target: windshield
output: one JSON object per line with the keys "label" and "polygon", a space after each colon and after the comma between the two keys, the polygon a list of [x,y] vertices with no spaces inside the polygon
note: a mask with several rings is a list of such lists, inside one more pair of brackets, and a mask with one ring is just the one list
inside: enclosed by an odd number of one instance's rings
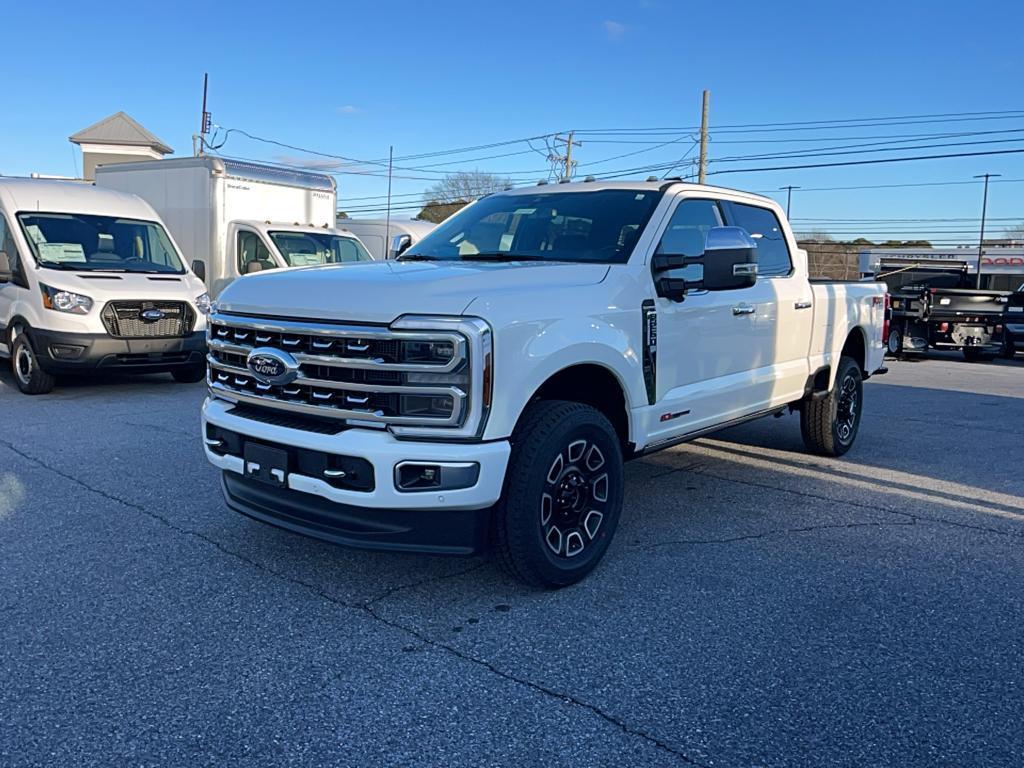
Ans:
{"label": "windshield", "polygon": [[158,223],[98,215],[59,213],[20,213],[18,218],[38,264],[46,268],[98,271],[139,272],[183,274],[185,270],[181,261],[162,226]]}
{"label": "windshield", "polygon": [[543,260],[600,263],[625,263],[662,196],[660,190],[611,190],[575,191],[489,196],[466,208],[441,224],[403,256],[402,260]]}
{"label": "windshield", "polygon": [[330,233],[285,231],[278,231],[268,233],[287,264],[291,267],[369,261],[373,258],[362,244],[355,238],[342,236]]}

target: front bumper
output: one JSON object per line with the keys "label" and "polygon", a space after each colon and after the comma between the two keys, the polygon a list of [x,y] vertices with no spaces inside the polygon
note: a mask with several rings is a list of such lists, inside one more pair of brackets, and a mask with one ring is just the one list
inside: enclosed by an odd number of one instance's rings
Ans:
{"label": "front bumper", "polygon": [[[332,435],[248,418],[233,413],[234,405],[218,398],[208,398],[203,407],[203,435],[207,435],[209,426],[227,430],[264,445],[366,460],[373,467],[372,490],[339,489],[321,477],[302,473],[291,467],[283,488],[247,477],[244,457],[218,453],[205,444],[206,458],[224,472],[223,488],[228,506],[253,518],[323,540],[365,548],[461,554],[471,554],[484,546],[491,506],[500,498],[511,445],[506,441],[479,443],[443,443],[398,440],[385,430],[350,428]],[[395,484],[395,468],[403,462],[478,463],[480,471],[473,486],[451,490],[398,491]]]}
{"label": "front bumper", "polygon": [[204,363],[206,348],[205,331],[199,331],[181,338],[119,339],[108,335],[47,330],[32,328],[28,334],[42,368],[50,374],[113,370],[143,373],[163,372]]}

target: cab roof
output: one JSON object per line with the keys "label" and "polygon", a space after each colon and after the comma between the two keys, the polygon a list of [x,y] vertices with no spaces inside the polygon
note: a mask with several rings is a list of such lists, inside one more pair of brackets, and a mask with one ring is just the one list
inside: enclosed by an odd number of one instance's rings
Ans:
{"label": "cab roof", "polygon": [[87,182],[64,180],[50,180],[0,177],[0,203],[12,213],[27,212],[72,213],[113,216],[142,220],[158,221],[159,217],[149,204],[136,195],[98,188]]}
{"label": "cab roof", "polygon": [[776,206],[777,202],[771,198],[735,189],[711,185],[701,185],[674,179],[665,179],[654,181],[623,181],[601,180],[564,183],[558,182],[517,187],[496,193],[500,195],[520,195],[613,190],[642,191],[684,191],[696,194],[706,194],[719,195],[723,193],[744,197],[761,204]]}

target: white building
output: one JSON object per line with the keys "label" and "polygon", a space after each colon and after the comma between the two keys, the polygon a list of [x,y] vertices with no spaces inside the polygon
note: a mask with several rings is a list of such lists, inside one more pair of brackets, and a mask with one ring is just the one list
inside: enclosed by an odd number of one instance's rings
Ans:
{"label": "white building", "polygon": [[92,182],[95,178],[96,165],[135,162],[150,159],[158,160],[169,154],[173,154],[173,150],[122,110],[70,136],[68,140],[79,146],[82,152],[82,170],[84,179]]}

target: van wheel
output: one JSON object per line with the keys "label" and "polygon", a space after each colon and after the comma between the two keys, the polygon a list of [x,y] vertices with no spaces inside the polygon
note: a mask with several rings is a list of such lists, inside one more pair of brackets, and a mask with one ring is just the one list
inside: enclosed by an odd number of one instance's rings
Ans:
{"label": "van wheel", "polygon": [[17,385],[21,392],[32,395],[49,393],[55,385],[55,377],[44,371],[40,366],[37,357],[29,339],[24,333],[19,333],[13,340],[11,347],[11,359],[12,371]]}
{"label": "van wheel", "polygon": [[804,443],[808,450],[821,455],[838,456],[845,454],[854,443],[859,429],[863,398],[863,378],[859,363],[847,356],[841,356],[834,385],[826,396],[817,400],[811,399],[804,401],[801,410],[801,431]]}
{"label": "van wheel", "polygon": [[196,383],[202,381],[206,378],[206,368],[205,364],[201,364],[186,367],[173,369],[171,374],[176,382],[183,383]]}
{"label": "van wheel", "polygon": [[553,400],[534,402],[527,407],[513,434],[511,454],[502,498],[496,506],[491,532],[493,545],[502,568],[529,586],[559,588],[578,582],[595,568],[609,546],[622,512],[624,462],[618,436],[610,423],[598,410],[583,404]]}

